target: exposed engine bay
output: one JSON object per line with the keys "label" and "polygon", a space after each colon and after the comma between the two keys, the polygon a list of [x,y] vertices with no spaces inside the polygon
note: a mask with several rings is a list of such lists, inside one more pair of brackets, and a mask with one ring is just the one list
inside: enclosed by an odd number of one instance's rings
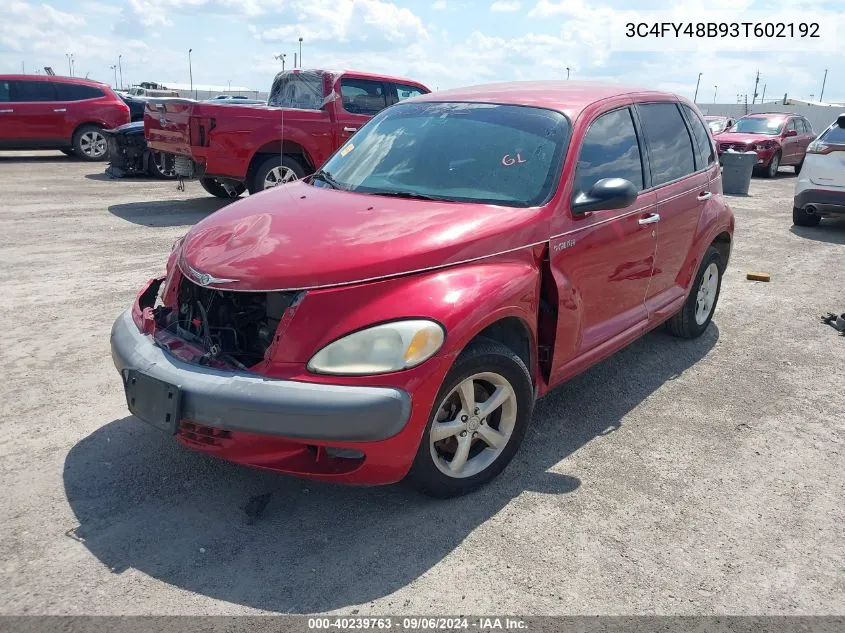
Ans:
{"label": "exposed engine bay", "polygon": [[200,286],[183,277],[179,284],[176,310],[161,306],[155,309],[156,324],[177,337],[199,346],[207,352],[195,361],[204,365],[216,365],[220,362],[243,369],[247,369],[263,360],[265,353],[272,342],[281,319],[288,307],[296,301],[300,292],[249,292],[227,291]]}
{"label": "exposed engine bay", "polygon": [[109,164],[105,172],[114,178],[120,178],[128,176],[143,176],[147,175],[167,179],[175,178],[175,156],[171,154],[156,152],[149,149],[144,135],[143,121],[127,124],[111,130],[103,130],[109,149]]}

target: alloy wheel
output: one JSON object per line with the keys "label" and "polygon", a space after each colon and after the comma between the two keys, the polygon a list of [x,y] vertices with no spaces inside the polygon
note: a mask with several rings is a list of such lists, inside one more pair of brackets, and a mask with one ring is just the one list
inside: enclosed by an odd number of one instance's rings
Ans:
{"label": "alloy wheel", "polygon": [[265,177],[263,187],[265,190],[285,183],[297,180],[297,174],[291,169],[280,164],[279,166],[272,168]]}
{"label": "alloy wheel", "polygon": [[698,291],[695,308],[695,320],[698,325],[703,325],[709,317],[714,307],[718,290],[719,276],[719,269],[717,263],[713,262],[705,269]]}
{"label": "alloy wheel", "polygon": [[96,130],[89,130],[80,136],[80,150],[88,157],[94,159],[103,157],[107,152],[107,143],[103,134]]}
{"label": "alloy wheel", "polygon": [[515,392],[506,378],[495,372],[484,372],[466,378],[451,391],[439,406],[429,433],[431,456],[438,469],[449,477],[458,478],[472,477],[483,471],[496,461],[507,445],[513,433],[517,417],[517,400]]}

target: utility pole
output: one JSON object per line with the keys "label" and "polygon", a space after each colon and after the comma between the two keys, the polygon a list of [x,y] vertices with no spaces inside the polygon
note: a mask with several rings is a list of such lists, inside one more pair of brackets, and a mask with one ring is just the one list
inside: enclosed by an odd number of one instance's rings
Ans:
{"label": "utility pole", "polygon": [[118,56],[118,65],[120,77],[120,88],[122,91],[123,87],[122,70],[122,66],[121,62],[122,54]]}
{"label": "utility pole", "polygon": [[714,93],[713,102],[715,105],[716,101],[716,97],[718,88],[718,85],[715,85],[714,88]]}
{"label": "utility pole", "polygon": [[570,78],[570,67],[566,67],[567,75],[566,79],[569,80]]}
{"label": "utility pole", "polygon": [[819,102],[823,102],[823,97],[826,81],[827,74],[829,69],[825,69],[823,82],[820,95]]}
{"label": "utility pole", "polygon": [[765,98],[767,84],[764,84],[761,100],[761,104],[764,102]]}
{"label": "utility pole", "polygon": [[695,103],[697,100],[697,96],[699,88],[700,80],[703,73],[699,72],[698,76],[695,93],[693,101]]}
{"label": "utility pole", "polygon": [[756,101],[756,99],[758,95],[757,89],[758,89],[760,74],[759,69],[756,74],[754,90],[752,98],[752,106]]}
{"label": "utility pole", "polygon": [[[189,70],[190,88],[190,92],[193,93],[192,67],[191,57],[192,49],[193,48],[189,48],[188,54],[189,62]],[[193,97],[196,98],[196,95]]]}

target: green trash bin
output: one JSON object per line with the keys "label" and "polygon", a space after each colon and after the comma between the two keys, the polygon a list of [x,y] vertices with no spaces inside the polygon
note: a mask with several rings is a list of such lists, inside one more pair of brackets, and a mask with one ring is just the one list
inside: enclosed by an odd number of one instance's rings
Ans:
{"label": "green trash bin", "polygon": [[724,194],[739,195],[747,195],[753,170],[757,160],[757,156],[756,152],[736,152],[728,150],[721,155],[723,190]]}

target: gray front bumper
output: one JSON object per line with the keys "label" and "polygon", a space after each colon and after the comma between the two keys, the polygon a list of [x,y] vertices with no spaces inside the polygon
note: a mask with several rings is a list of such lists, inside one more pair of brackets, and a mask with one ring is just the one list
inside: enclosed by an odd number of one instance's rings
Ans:
{"label": "gray front bumper", "polygon": [[272,379],[242,371],[224,371],[183,362],[164,351],[150,337],[139,332],[128,310],[115,321],[111,334],[112,358],[119,372],[132,369],[179,387],[181,391],[181,418],[216,428],[300,439],[347,441],[376,441],[391,437],[403,429],[410,415],[411,403],[409,393],[395,388],[328,385]]}

